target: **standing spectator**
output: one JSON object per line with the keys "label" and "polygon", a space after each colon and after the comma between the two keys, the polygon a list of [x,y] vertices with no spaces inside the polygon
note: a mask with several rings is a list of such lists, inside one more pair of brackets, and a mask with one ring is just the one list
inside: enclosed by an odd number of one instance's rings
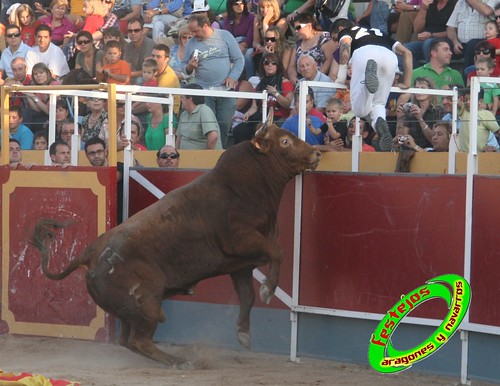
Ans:
{"label": "standing spectator", "polygon": [[[176,149],[191,149],[195,150],[212,149],[222,149],[221,139],[219,125],[215,116],[211,108],[206,105],[204,96],[181,96],[181,100],[183,111],[179,119],[177,130]],[[203,89],[200,85],[195,83],[186,86],[186,89]]]}
{"label": "standing spectator", "polygon": [[[9,127],[10,137],[18,141],[22,150],[29,150],[32,148],[33,140],[33,132],[26,126],[22,123],[23,121],[21,108],[16,106],[12,106],[9,111]],[[1,129],[0,132],[1,135]]]}
{"label": "standing spectator", "polygon": [[[212,90],[221,90],[234,89],[244,67],[244,59],[240,49],[235,39],[229,32],[222,30],[215,30],[210,26],[209,21],[205,16],[194,14],[189,17],[189,28],[193,35],[192,39],[187,43],[185,55],[182,62],[183,68],[187,74],[195,73],[195,81],[205,89]],[[235,111],[235,98],[207,97],[206,104],[213,110],[220,125],[221,136],[220,140],[224,146],[226,145],[230,124]],[[197,54],[193,55],[196,49]]]}
{"label": "standing spectator", "polygon": [[318,23],[312,14],[299,14],[294,20],[294,27],[297,32],[298,39],[292,52],[292,58],[288,70],[288,77],[294,86],[297,83],[299,75],[297,70],[298,60],[302,55],[308,55],[315,60],[319,71],[326,75],[328,74],[333,57],[333,53],[335,49],[335,43],[331,40],[329,32],[321,31]]}
{"label": "standing spectator", "polygon": [[175,168],[179,167],[180,155],[175,147],[168,145],[164,145],[157,153],[157,163],[159,167],[164,167]]}
{"label": "standing spectator", "polygon": [[430,46],[430,58],[429,62],[413,70],[412,77],[412,82],[414,82],[417,77],[426,77],[432,79],[435,83],[437,88],[440,89],[444,86],[453,83],[464,84],[462,75],[456,70],[452,69],[449,65],[451,61],[452,53],[447,38],[438,38],[433,41]]}
{"label": "standing spectator", "polygon": [[223,29],[230,32],[234,36],[245,59],[245,70],[247,78],[254,76],[255,70],[253,56],[254,51],[252,46],[253,42],[253,35],[254,31],[253,27],[254,21],[254,14],[249,13],[246,0],[228,0],[226,6],[226,16],[223,21]]}
{"label": "standing spectator", "polygon": [[62,48],[69,43],[70,39],[68,32],[76,33],[78,30],[77,26],[70,21],[66,16],[66,12],[68,11],[68,0],[52,0],[50,7],[51,11],[49,15],[41,19],[39,23],[47,25],[52,29],[52,43]]}
{"label": "standing spectator", "polygon": [[182,71],[182,62],[184,55],[185,49],[187,42],[191,39],[192,35],[187,24],[186,24],[179,28],[179,35],[178,39],[179,43],[174,45],[170,49],[170,56],[169,65],[175,72],[181,84],[187,84],[190,77]]}
{"label": "standing spectator", "polygon": [[104,109],[105,105],[104,100],[97,98],[89,98],[87,101],[87,105],[90,111],[87,115],[83,117],[82,124],[82,141],[87,142],[91,138],[98,137],[101,130],[104,124],[107,123],[108,117],[108,112]]}
{"label": "standing spectator", "polygon": [[[155,103],[147,102],[146,105],[149,113],[147,119],[147,127],[145,133],[145,143],[148,150],[159,150],[166,142],[166,135],[168,134],[169,126],[169,116],[166,112],[166,105]],[[177,126],[177,120],[174,114],[173,121],[174,128]]]}
{"label": "standing spectator", "polygon": [[97,73],[97,67],[103,63],[104,56],[104,52],[95,48],[93,41],[92,34],[87,31],[80,31],[76,36],[75,40],[76,46],[79,51],[76,57],[75,64],[75,69],[81,69],[85,71],[91,79],[96,79]]}
{"label": "standing spectator", "polygon": [[[5,36],[8,47],[1,53],[0,62],[0,85],[3,84],[3,77],[14,77],[11,65],[13,59],[19,57],[25,59],[29,54],[34,62],[35,55],[31,47],[22,42],[20,28],[15,25],[7,25],[5,29]],[[31,69],[27,69],[29,72]]]}
{"label": "standing spectator", "polygon": [[166,34],[172,25],[176,23],[183,15],[184,7],[184,0],[171,0],[165,2],[161,0],[150,0],[146,6],[146,9],[144,13],[144,21],[149,24],[147,25],[152,27],[152,37],[155,43],[162,43],[166,38]]}
{"label": "standing spectator", "polygon": [[413,67],[417,69],[419,60],[425,60],[427,63],[430,59],[430,46],[435,38],[447,38],[446,24],[452,13],[455,5],[455,0],[422,0],[422,2],[413,23],[414,30],[417,35],[417,40],[405,44],[405,47],[409,49],[413,55]]}
{"label": "standing spectator", "polygon": [[96,66],[98,74],[97,77],[99,81],[124,85],[126,84],[130,84],[131,70],[129,63],[121,59],[122,51],[119,42],[111,41],[105,45],[105,64],[101,66]]}
{"label": "standing spectator", "polygon": [[351,56],[352,74],[350,85],[350,91],[351,107],[354,114],[359,117],[370,116],[371,124],[379,135],[379,146],[382,151],[390,151],[392,144],[392,137],[386,119],[386,111],[385,107],[398,66],[397,54],[402,55],[404,63],[404,80],[398,87],[409,89],[412,65],[412,53],[400,43],[380,34],[373,30],[369,30],[356,26],[344,29],[339,32],[340,54],[340,62],[337,83],[345,83],[347,72],[347,62]]}
{"label": "standing spectator", "polygon": [[123,59],[131,65],[131,84],[140,85],[142,84],[142,66],[145,59],[150,57],[155,44],[153,40],[146,36],[144,28],[143,29],[144,23],[142,17],[134,17],[129,20],[127,30],[130,42],[125,45]]}
{"label": "standing spectator", "polygon": [[23,42],[29,46],[33,47],[37,44],[36,37],[36,29],[40,23],[37,19],[35,14],[32,8],[27,4],[22,4],[17,7],[15,11],[11,13],[10,22],[20,27],[21,29],[21,38]]}
{"label": "standing spectator", "polygon": [[[36,27],[36,36],[37,46],[33,49],[36,55],[36,59],[38,63],[41,62],[46,64],[56,78],[57,79],[68,73],[69,69],[66,58],[62,50],[51,42],[52,31],[49,26],[43,24]],[[35,63],[30,63],[32,57],[27,57],[27,61],[29,66],[33,67]]]}
{"label": "standing spectator", "polygon": [[453,45],[453,52],[458,55],[463,54],[464,58],[464,69],[473,64],[474,47],[478,40],[483,40],[484,36],[484,25],[494,13],[493,8],[497,0],[457,0],[455,7],[447,23],[447,36],[451,41]]}

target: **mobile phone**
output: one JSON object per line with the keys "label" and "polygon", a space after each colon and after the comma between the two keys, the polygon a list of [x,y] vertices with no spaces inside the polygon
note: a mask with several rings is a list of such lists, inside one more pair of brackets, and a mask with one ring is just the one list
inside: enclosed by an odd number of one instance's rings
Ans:
{"label": "mobile phone", "polygon": [[197,59],[198,59],[199,54],[199,50],[197,49],[195,49],[193,53],[192,58]]}

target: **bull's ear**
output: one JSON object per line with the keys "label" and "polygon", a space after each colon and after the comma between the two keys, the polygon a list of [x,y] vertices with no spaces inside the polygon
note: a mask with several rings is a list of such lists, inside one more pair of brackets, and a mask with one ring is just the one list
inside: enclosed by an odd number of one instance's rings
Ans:
{"label": "bull's ear", "polygon": [[269,131],[269,126],[266,121],[256,132],[255,135],[252,139],[252,143],[254,147],[258,150],[263,152],[267,152],[269,149],[270,145],[268,137]]}

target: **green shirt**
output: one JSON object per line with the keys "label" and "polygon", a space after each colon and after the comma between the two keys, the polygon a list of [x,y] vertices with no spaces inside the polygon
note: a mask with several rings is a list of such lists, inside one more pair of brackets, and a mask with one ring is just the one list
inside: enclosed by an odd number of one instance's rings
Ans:
{"label": "green shirt", "polygon": [[[145,134],[145,140],[146,146],[148,150],[160,150],[166,143],[166,135],[168,132],[168,127],[169,115],[164,113],[162,120],[159,125],[155,128],[152,127],[150,122],[151,120],[151,114],[149,114],[147,118],[148,125]],[[174,114],[173,121],[173,125],[175,128],[177,124],[177,120]]]}
{"label": "green shirt", "polygon": [[431,79],[435,82],[437,89],[443,89],[444,86],[448,86],[451,84],[460,84],[461,86],[465,86],[464,81],[462,75],[458,71],[451,68],[452,67],[447,67],[439,74],[433,69],[429,63],[424,64],[424,65],[413,70],[412,75],[412,84],[414,84],[416,78],[421,77],[426,77]]}
{"label": "green shirt", "polygon": [[211,108],[204,104],[200,104],[194,109],[192,113],[188,113],[187,111],[183,111],[179,119],[177,134],[180,138],[180,149],[200,150],[207,149],[207,134],[212,131],[217,131],[218,137],[215,149],[222,149],[220,134],[220,129],[216,117]]}

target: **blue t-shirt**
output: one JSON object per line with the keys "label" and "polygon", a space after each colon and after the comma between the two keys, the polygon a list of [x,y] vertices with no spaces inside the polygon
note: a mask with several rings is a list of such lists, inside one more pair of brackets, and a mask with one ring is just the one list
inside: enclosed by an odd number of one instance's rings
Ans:
{"label": "blue t-shirt", "polygon": [[[33,138],[34,136],[32,131],[26,126],[22,124],[21,123],[15,133],[10,133],[10,138],[17,139],[15,140],[19,141],[21,150],[31,150],[33,147]],[[0,131],[0,144],[1,142],[1,129]]]}
{"label": "blue t-shirt", "polygon": [[[294,134],[298,137],[298,115],[294,115],[286,120],[282,125],[282,129],[288,130]],[[324,144],[323,138],[323,134],[317,135],[313,134],[306,126],[306,142],[312,145],[317,145]],[[319,118],[314,116],[310,116],[312,123],[315,128],[319,128],[322,126],[322,122]]]}

